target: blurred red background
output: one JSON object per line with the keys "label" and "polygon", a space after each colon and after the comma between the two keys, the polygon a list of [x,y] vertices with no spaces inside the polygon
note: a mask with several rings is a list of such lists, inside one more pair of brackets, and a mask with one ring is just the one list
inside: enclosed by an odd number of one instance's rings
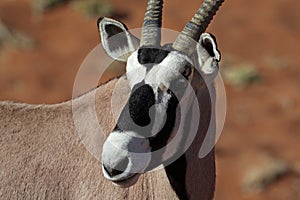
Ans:
{"label": "blurred red background", "polygon": [[[300,199],[300,104],[300,58],[299,54],[300,50],[300,0],[290,0],[262,1],[256,0],[227,0],[207,30],[216,36],[222,56],[221,67],[226,86],[228,102],[226,123],[220,139],[217,144],[217,176],[216,199],[224,200],[243,199],[255,199],[259,200],[268,199]],[[100,41],[96,23],[98,16],[86,16],[84,9],[89,9],[85,7],[78,10],[72,1],[50,8],[36,7],[38,0],[0,0],[0,20],[9,30],[10,36],[0,36],[0,100],[10,100],[31,103],[55,103],[71,99],[75,75],[85,57]],[[104,13],[124,22],[130,28],[139,28],[142,23],[147,0],[108,0],[102,4],[105,8],[95,13],[100,15]],[[165,1],[164,10],[163,27],[179,31],[183,28],[185,24],[193,15],[202,1],[193,1],[185,2],[178,0]],[[106,79],[120,72],[124,69],[115,69],[116,71],[108,73]]]}

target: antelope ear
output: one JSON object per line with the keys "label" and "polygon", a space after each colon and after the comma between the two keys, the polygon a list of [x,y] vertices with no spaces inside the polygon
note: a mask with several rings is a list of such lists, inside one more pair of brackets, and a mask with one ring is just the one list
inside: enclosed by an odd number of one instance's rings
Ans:
{"label": "antelope ear", "polygon": [[116,60],[126,62],[131,53],[137,49],[139,45],[139,39],[137,38],[129,32],[126,26],[122,23],[113,19],[107,18],[100,18],[98,21],[98,28],[100,33],[102,45],[107,54],[112,58]]}
{"label": "antelope ear", "polygon": [[215,37],[211,34],[207,33],[203,33],[200,37],[199,43],[197,45],[197,54],[198,62],[200,69],[202,72],[204,76],[209,77],[213,79],[217,75],[219,67],[219,65],[218,64],[221,58],[221,55],[218,49],[217,50],[217,45]]}

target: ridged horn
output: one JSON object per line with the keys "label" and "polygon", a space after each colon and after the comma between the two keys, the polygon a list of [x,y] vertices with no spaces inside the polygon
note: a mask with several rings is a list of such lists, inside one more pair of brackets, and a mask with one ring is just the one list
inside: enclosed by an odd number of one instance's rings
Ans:
{"label": "ridged horn", "polygon": [[149,0],[148,3],[147,10],[145,14],[142,30],[142,35],[141,37],[140,46],[156,46],[160,45],[161,39],[161,34],[162,18],[163,0]]}
{"label": "ridged horn", "polygon": [[213,18],[217,11],[224,1],[225,0],[204,0],[203,4],[202,5],[195,14],[191,21],[188,22],[183,30],[179,35],[173,45],[173,48],[177,50],[187,54],[187,55],[191,55],[194,51],[194,47],[198,41],[200,37],[201,34],[204,33],[209,24]]}

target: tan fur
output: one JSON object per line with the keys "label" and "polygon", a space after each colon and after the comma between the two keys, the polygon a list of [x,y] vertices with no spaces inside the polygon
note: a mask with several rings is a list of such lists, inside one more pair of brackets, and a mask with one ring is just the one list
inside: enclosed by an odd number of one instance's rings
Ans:
{"label": "tan fur", "polygon": [[[72,114],[72,101],[52,105],[32,105],[7,102],[0,102],[0,181],[0,199],[99,199],[103,200],[118,199],[136,200],[143,199],[171,200],[178,199],[169,183],[164,170],[153,171],[142,175],[134,186],[124,189],[113,186],[111,182],[104,179],[101,170],[101,163],[90,154],[82,143],[75,129]],[[212,199],[215,179],[213,150],[205,159],[198,159],[199,148],[203,140],[203,129],[201,129],[187,154],[187,189],[190,199]],[[115,123],[111,111],[111,97],[113,89],[118,79],[114,79],[96,89],[96,107],[101,127],[105,127],[104,131],[107,135],[114,127]],[[85,126],[89,125],[89,116],[87,112],[88,102],[95,90],[73,100],[85,120]],[[119,98],[123,99],[125,94],[120,94]]]}
{"label": "tan fur", "polygon": [[[127,189],[116,188],[112,183],[104,179],[101,170],[101,163],[94,158],[86,149],[79,138],[74,127],[72,116],[71,101],[63,103],[54,105],[31,105],[8,102],[0,102],[0,170],[0,199],[101,199],[105,200],[114,199],[176,199],[176,196],[170,187],[167,179],[163,170],[147,173],[141,176],[136,185]],[[104,114],[98,116],[99,121],[108,128],[104,131],[108,133],[113,127],[110,109],[110,100],[111,92],[117,80],[113,80],[108,83],[97,88],[96,99],[98,109]],[[74,100],[81,104],[81,108],[87,107],[85,99],[90,97],[88,92],[87,94]]]}

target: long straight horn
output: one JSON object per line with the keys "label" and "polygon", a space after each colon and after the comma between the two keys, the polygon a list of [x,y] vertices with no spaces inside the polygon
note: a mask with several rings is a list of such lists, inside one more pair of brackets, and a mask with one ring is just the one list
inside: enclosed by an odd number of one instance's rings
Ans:
{"label": "long straight horn", "polygon": [[163,0],[149,0],[147,10],[145,14],[144,21],[142,29],[142,34],[141,39],[140,46],[156,46],[160,45],[161,37],[162,16],[163,2]]}
{"label": "long straight horn", "polygon": [[177,50],[187,54],[187,55],[191,55],[194,51],[194,47],[198,41],[200,37],[201,34],[205,32],[206,29],[213,18],[217,11],[224,1],[225,0],[204,0],[203,4],[202,5],[198,10],[192,19],[192,20],[187,23],[185,27],[176,40],[173,45],[173,48]]}

